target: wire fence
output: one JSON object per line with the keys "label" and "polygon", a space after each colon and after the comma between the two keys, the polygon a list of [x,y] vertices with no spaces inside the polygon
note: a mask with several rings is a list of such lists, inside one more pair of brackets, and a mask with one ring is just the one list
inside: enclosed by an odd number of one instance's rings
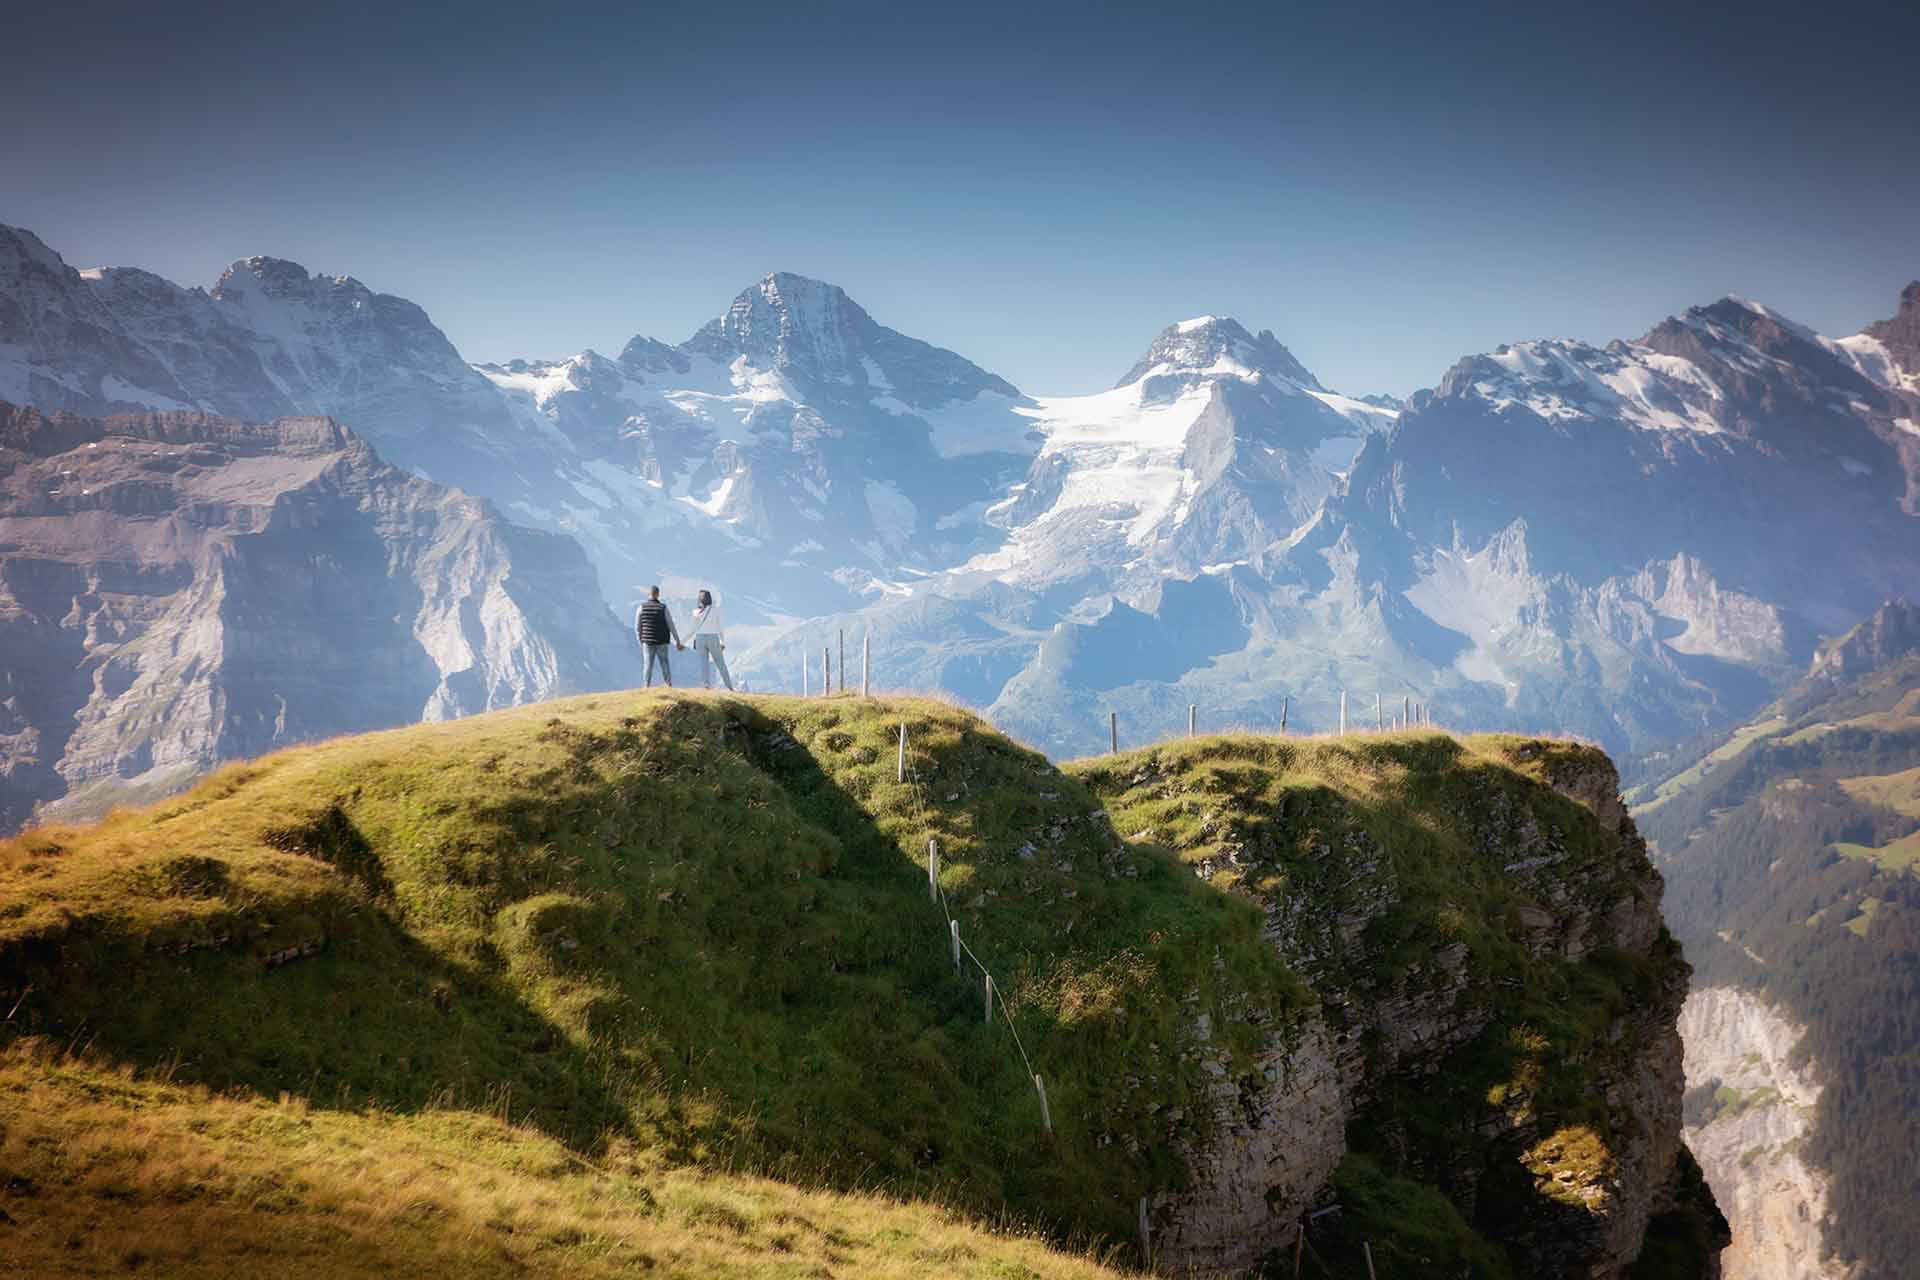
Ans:
{"label": "wire fence", "polygon": [[898,780],[908,785],[921,838],[926,840],[930,899],[940,908],[954,952],[954,964],[959,970],[962,955],[979,970],[984,987],[983,1010],[985,1020],[991,1024],[996,1003],[1001,1011],[1001,1022],[1011,1035],[1028,1077],[1036,1090],[1044,1129],[1049,1135],[1054,1132],[1043,1079],[1037,1071],[1020,1035],[1011,1010],[1005,1001],[1003,985],[994,981],[991,969],[960,934],[958,919],[939,879],[938,837],[934,835],[925,786],[916,762],[910,767],[907,753],[908,723],[903,719],[900,726]]}
{"label": "wire fence", "polygon": [[[1055,1135],[1045,1083],[1023,1041],[1002,984],[995,981],[991,968],[960,933],[959,920],[940,880],[940,853],[925,782],[917,760],[909,760],[908,721],[903,718],[898,731],[897,781],[907,786],[914,808],[915,824],[926,847],[930,901],[939,907],[947,932],[956,974],[970,961],[983,985],[983,1018],[991,1025],[996,1007],[1036,1093],[1043,1129],[1049,1137]],[[1349,722],[1349,690],[1338,691],[1338,734],[1433,728],[1432,705],[1403,694],[1397,713],[1390,713],[1384,695],[1375,694],[1373,724]],[[1310,1215],[1302,1214],[1294,1239],[1293,1276],[1302,1277],[1303,1251],[1326,1275],[1338,1274],[1308,1239],[1308,1218],[1339,1211],[1337,1204]],[[1138,1206],[1138,1246],[1142,1264],[1151,1272],[1155,1267],[1149,1196],[1141,1196]],[[826,697],[834,691],[832,649],[822,646],[819,694]],[[859,695],[870,697],[871,639],[862,637]],[[838,647],[839,692],[848,692],[844,631]],[[1110,749],[1119,751],[1118,712],[1109,711]],[[1198,704],[1188,704],[1187,737],[1198,732]],[[1361,1241],[1362,1258],[1369,1280],[1375,1275],[1370,1245]],[[807,659],[803,650],[800,682],[803,696],[811,692]],[[1283,700],[1279,731],[1285,735],[1292,699],[1290,695]]]}

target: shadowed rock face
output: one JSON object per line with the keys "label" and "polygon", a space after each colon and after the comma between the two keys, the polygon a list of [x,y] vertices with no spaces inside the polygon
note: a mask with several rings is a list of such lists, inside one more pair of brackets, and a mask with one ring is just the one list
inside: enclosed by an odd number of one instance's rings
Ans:
{"label": "shadowed rock face", "polygon": [[216,763],[308,739],[470,713],[564,693],[625,684],[635,674],[621,626],[601,604],[589,566],[570,540],[509,525],[486,503],[389,467],[361,440],[329,419],[305,418],[255,425],[184,412],[83,420],[0,404],[0,828],[13,829],[45,804],[44,816],[73,816],[178,786]]}

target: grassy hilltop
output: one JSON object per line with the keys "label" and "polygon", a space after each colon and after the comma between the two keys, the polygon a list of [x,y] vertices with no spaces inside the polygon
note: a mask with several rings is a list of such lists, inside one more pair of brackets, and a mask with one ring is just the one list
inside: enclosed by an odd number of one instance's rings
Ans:
{"label": "grassy hilltop", "polygon": [[[1165,1117],[1205,1144],[1210,1066],[1249,1073],[1266,1038],[1312,1012],[1319,998],[1265,937],[1271,884],[1196,875],[1159,800],[1118,780],[1142,752],[1060,770],[965,713],[934,701],[626,694],[591,696],[294,749],[221,771],[181,797],[87,827],[34,830],[0,845],[0,1238],[33,1274],[381,1274],[433,1267],[452,1273],[1092,1276],[1131,1256],[1137,1199],[1188,1177]],[[1248,783],[1286,789],[1423,854],[1444,775],[1494,779],[1525,802],[1567,806],[1536,779],[1564,748],[1417,734],[1290,744]],[[1387,967],[1465,927],[1441,876],[1495,877],[1462,839],[1442,835],[1448,854],[1383,926]],[[956,974],[923,861],[928,838],[939,840],[944,897],[1006,1002],[985,1025],[977,973]],[[1379,1198],[1384,1231],[1414,1188],[1365,1163],[1348,1178],[1353,1199]],[[1214,1027],[1213,1059],[1178,1050],[1202,1016]],[[1055,1132],[1047,1135],[1022,1048],[1045,1081]],[[895,781],[896,733],[906,719],[912,783]],[[1466,1257],[1491,1246],[1465,1236],[1447,1246]]]}

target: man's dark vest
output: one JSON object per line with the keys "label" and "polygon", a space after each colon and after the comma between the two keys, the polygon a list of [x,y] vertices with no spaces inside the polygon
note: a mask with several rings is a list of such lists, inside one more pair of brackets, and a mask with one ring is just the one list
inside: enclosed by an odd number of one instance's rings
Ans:
{"label": "man's dark vest", "polygon": [[668,644],[672,639],[666,606],[661,601],[649,599],[640,606],[637,622],[637,631],[640,642],[644,644]]}

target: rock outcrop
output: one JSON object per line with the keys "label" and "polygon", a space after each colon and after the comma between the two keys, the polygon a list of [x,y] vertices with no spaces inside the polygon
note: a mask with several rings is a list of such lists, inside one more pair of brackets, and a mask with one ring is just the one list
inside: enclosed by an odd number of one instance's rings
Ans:
{"label": "rock outcrop", "polygon": [[[1181,1141],[1191,1177],[1153,1197],[1151,1223],[1161,1264],[1208,1274],[1241,1272],[1286,1249],[1309,1214],[1339,1202],[1355,1156],[1383,1164],[1444,1196],[1467,1229],[1502,1248],[1522,1275],[1601,1278],[1627,1275],[1653,1230],[1688,1241],[1695,1261],[1677,1273],[1710,1276],[1726,1231],[1681,1143],[1682,1051],[1677,1024],[1690,972],[1660,916],[1662,882],[1620,801],[1614,767],[1593,748],[1514,743],[1514,771],[1456,771],[1472,783],[1430,807],[1433,836],[1406,829],[1389,837],[1326,789],[1299,784],[1263,794],[1258,779],[1283,775],[1285,760],[1235,760],[1213,775],[1192,752],[1154,750],[1124,784],[1194,818],[1174,842],[1200,877],[1237,888],[1263,907],[1272,945],[1319,999],[1304,1020],[1276,1025],[1252,1070],[1211,1048],[1215,1029],[1197,1025],[1186,1051],[1211,1056],[1208,1117]],[[1384,754],[1371,767],[1420,770],[1410,747],[1406,759]]]}
{"label": "rock outcrop", "polygon": [[365,442],[330,419],[306,418],[256,425],[187,412],[86,419],[0,405],[0,829],[14,829],[33,815],[67,818],[176,788],[215,764],[304,740],[480,711],[554,695],[632,683],[634,670],[621,627],[601,602],[590,566],[570,540],[510,525],[486,503],[386,465]]}

